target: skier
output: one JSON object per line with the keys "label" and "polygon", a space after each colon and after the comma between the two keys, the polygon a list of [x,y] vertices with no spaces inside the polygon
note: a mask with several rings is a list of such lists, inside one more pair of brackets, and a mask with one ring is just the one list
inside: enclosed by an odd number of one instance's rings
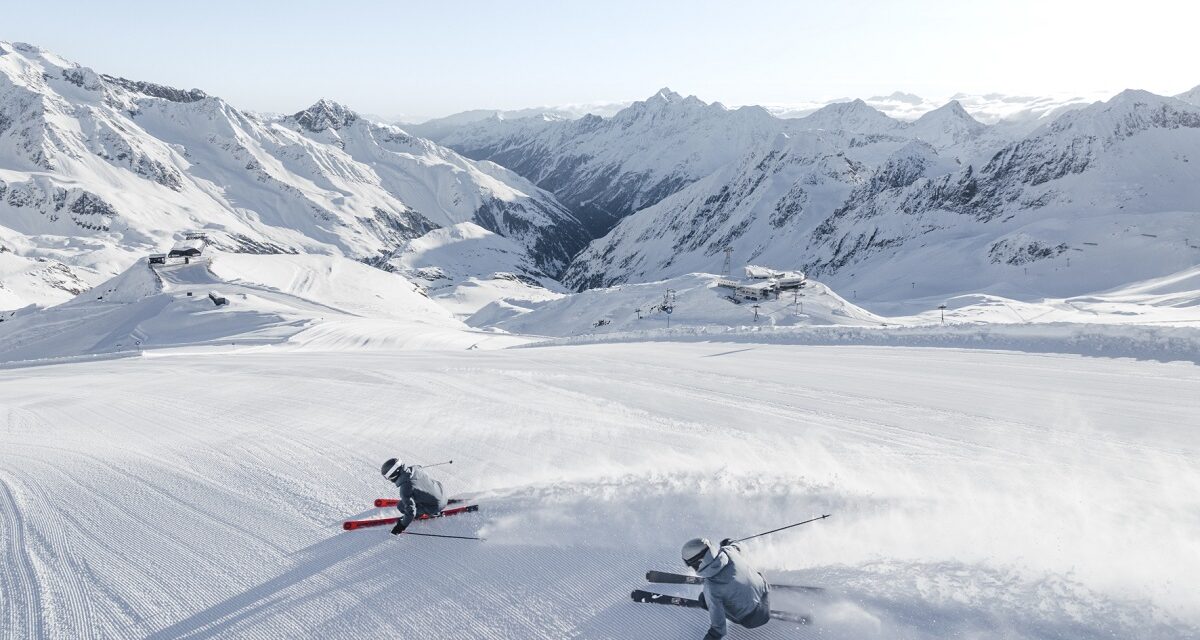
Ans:
{"label": "skier", "polygon": [[381,474],[400,489],[400,497],[396,508],[401,512],[397,522],[391,531],[393,535],[401,534],[414,519],[422,515],[433,516],[442,511],[447,504],[442,484],[418,466],[405,466],[396,458],[391,458],[382,465]]}
{"label": "skier", "polygon": [[703,593],[700,598],[701,604],[710,612],[711,626],[703,640],[717,640],[727,635],[726,618],[744,627],[753,628],[766,624],[770,619],[769,586],[764,577],[743,558],[741,546],[726,539],[722,541],[719,548],[704,538],[694,538],[685,543],[682,549],[683,562],[704,579]]}

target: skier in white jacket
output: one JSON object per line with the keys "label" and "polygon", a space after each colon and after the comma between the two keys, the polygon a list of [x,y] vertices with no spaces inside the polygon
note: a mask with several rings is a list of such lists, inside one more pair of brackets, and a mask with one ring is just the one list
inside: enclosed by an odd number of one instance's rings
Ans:
{"label": "skier in white jacket", "polygon": [[695,538],[686,542],[682,549],[682,560],[705,580],[700,600],[710,614],[711,625],[703,640],[718,640],[727,634],[726,618],[746,628],[756,628],[770,621],[769,586],[765,578],[746,561],[738,544],[731,544],[725,539],[719,548],[704,538]]}

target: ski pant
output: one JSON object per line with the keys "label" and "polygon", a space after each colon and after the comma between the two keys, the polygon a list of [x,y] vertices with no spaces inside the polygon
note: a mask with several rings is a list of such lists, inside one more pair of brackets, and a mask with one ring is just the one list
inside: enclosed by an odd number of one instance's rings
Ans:
{"label": "ski pant", "polygon": [[[770,619],[769,593],[764,593],[759,603],[753,611],[748,615],[740,619],[728,618],[733,622],[746,628],[756,628],[765,625]],[[703,591],[699,597],[700,603],[705,610],[709,609]]]}

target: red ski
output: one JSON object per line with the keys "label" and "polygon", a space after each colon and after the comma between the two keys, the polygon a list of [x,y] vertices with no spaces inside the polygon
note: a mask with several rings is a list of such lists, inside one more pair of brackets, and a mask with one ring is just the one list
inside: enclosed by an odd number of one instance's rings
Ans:
{"label": "red ski", "polygon": [[[345,521],[342,526],[344,530],[351,530],[395,524],[400,519],[396,517],[379,519],[353,520]],[[419,515],[414,520],[426,520],[479,511],[479,506],[476,504],[451,508],[446,509],[435,515]]]}
{"label": "red ski", "polygon": [[[378,508],[393,507],[398,506],[399,499],[378,498],[374,502],[374,506]],[[462,499],[458,499],[452,498],[447,501],[448,506],[449,505],[457,504],[465,501]]]}

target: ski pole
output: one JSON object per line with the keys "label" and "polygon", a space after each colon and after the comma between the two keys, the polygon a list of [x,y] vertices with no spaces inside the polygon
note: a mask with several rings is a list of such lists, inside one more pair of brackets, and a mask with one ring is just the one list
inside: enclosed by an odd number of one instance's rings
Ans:
{"label": "ski pole", "polygon": [[774,533],[780,531],[827,518],[831,516],[831,514],[825,514],[825,515],[789,525],[775,529],[750,536],[731,541],[733,542],[740,542]]}
{"label": "ski pole", "polygon": [[416,465],[420,468],[430,468],[443,465],[452,464],[454,460],[450,460],[446,461],[433,464],[425,465]]}
{"label": "ski pole", "polygon": [[481,541],[485,539],[480,537],[462,536],[438,534],[423,533],[404,531],[404,535],[408,535],[430,537],[455,539],[474,540]]}

